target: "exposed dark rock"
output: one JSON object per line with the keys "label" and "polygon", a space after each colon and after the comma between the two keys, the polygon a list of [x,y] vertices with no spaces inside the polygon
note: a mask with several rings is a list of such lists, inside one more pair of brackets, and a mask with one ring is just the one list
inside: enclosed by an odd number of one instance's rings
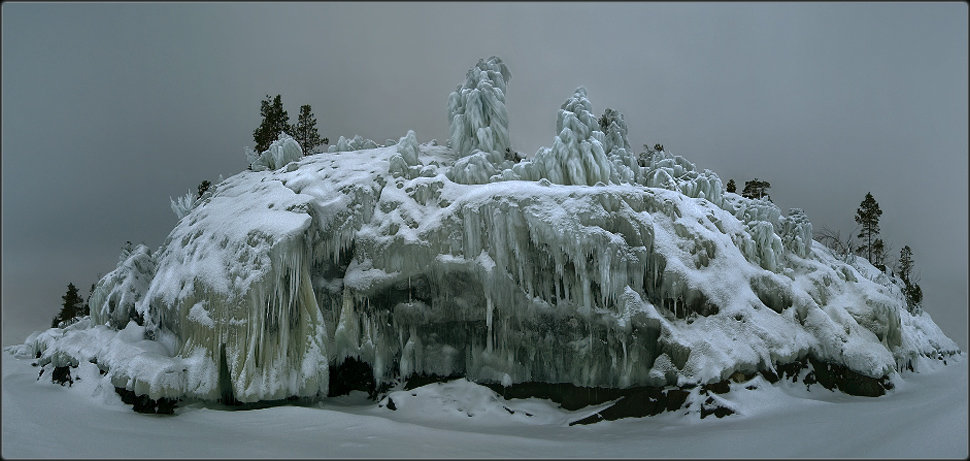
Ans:
{"label": "exposed dark rock", "polygon": [[665,411],[675,411],[683,406],[689,393],[681,388],[665,389],[646,387],[633,390],[630,394],[623,397],[608,408],[582,419],[570,423],[569,425],[584,424],[590,424],[605,420],[615,420],[623,418],[652,416]]}
{"label": "exposed dark rock", "polygon": [[781,378],[771,370],[767,369],[759,370],[759,374],[761,374],[768,382],[773,384],[779,381]]}
{"label": "exposed dark rock", "polygon": [[703,385],[701,389],[702,393],[712,392],[718,394],[724,394],[730,392],[730,386],[729,381],[725,380],[716,383],[712,383]]}
{"label": "exposed dark rock", "polygon": [[634,392],[640,388],[620,389],[599,388],[591,387],[581,387],[566,383],[555,383],[523,382],[507,387],[494,383],[484,383],[483,385],[502,395],[505,399],[520,398],[542,398],[551,400],[557,403],[566,410],[577,410],[588,406],[602,403],[617,399]]}
{"label": "exposed dark rock", "polygon": [[177,405],[177,399],[163,398],[157,400],[157,414],[174,414],[174,410]]}
{"label": "exposed dark rock", "polygon": [[461,375],[443,376],[437,375],[413,374],[406,379],[404,386],[404,390],[411,390],[428,384],[446,382],[463,377]]}
{"label": "exposed dark rock", "polygon": [[152,399],[145,395],[138,395],[133,392],[122,387],[115,387],[115,392],[120,396],[122,401],[126,404],[132,405],[135,412],[151,414],[174,414],[174,410],[177,406],[178,399],[174,399],[162,397],[157,400]]}
{"label": "exposed dark rock", "polygon": [[355,390],[367,392],[371,398],[375,398],[377,393],[377,388],[372,368],[368,363],[358,360],[357,358],[349,357],[340,365],[336,367],[331,366],[329,369],[329,387],[328,396],[331,397],[349,394],[350,392]]}
{"label": "exposed dark rock", "polygon": [[713,414],[715,417],[719,418],[730,415],[735,413],[732,409],[719,405],[713,397],[708,397],[701,406],[700,415],[701,419]]}
{"label": "exposed dark rock", "polygon": [[827,389],[838,389],[850,395],[875,397],[884,395],[885,391],[894,388],[888,377],[873,378],[854,372],[843,365],[826,362],[822,362],[810,357],[808,361],[812,364],[815,381]]}
{"label": "exposed dark rock", "polygon": [[71,376],[70,367],[68,366],[59,366],[53,368],[51,378],[52,382],[59,384],[63,386],[66,382],[70,387],[74,381]]}
{"label": "exposed dark rock", "polygon": [[396,411],[397,408],[393,400],[394,399],[388,398],[387,408],[392,411]]}

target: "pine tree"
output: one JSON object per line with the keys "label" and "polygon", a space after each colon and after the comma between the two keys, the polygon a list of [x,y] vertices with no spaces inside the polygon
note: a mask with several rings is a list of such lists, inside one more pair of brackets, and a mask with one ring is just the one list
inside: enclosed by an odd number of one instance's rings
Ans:
{"label": "pine tree", "polygon": [[901,248],[898,266],[899,274],[904,284],[903,292],[905,296],[910,311],[915,311],[921,303],[923,296],[921,288],[918,283],[914,280],[915,278],[912,273],[914,262],[912,258],[912,250],[908,245]]}
{"label": "pine tree", "polygon": [[859,250],[865,252],[867,259],[871,262],[873,259],[873,252],[875,240],[879,233],[879,218],[883,212],[879,208],[878,204],[870,193],[867,193],[856,214],[855,221],[863,227],[857,237],[864,240],[865,244]]}
{"label": "pine tree", "polygon": [[912,249],[907,245],[901,249],[898,264],[898,268],[900,277],[904,282],[908,282],[914,264],[912,258]]}
{"label": "pine tree", "polygon": [[745,182],[745,186],[742,192],[742,197],[754,199],[759,199],[764,198],[771,202],[770,196],[767,191],[772,185],[767,181],[760,180],[756,178]]}
{"label": "pine tree", "polygon": [[312,112],[310,104],[301,106],[297,124],[292,127],[292,131],[294,138],[301,146],[305,155],[309,155],[313,148],[319,145],[323,142],[321,139],[317,130],[317,122]]}
{"label": "pine tree", "polygon": [[58,315],[53,318],[52,327],[56,327],[63,322],[69,321],[83,314],[83,301],[79,294],[78,289],[71,283],[69,283],[66,294],[62,296],[63,302],[62,308]]}
{"label": "pine tree", "polygon": [[728,181],[726,191],[730,193],[736,193],[736,185],[734,180],[733,178]]}
{"label": "pine tree", "polygon": [[279,93],[271,100],[269,94],[261,103],[261,111],[262,121],[260,125],[253,133],[254,140],[256,143],[256,151],[261,152],[267,149],[272,142],[276,140],[281,132],[292,135],[292,128],[289,123],[289,117],[283,107]]}
{"label": "pine tree", "polygon": [[872,258],[871,262],[874,266],[882,271],[886,272],[885,257],[885,245],[882,239],[877,239],[873,242],[872,253]]}
{"label": "pine tree", "polygon": [[211,185],[210,181],[206,180],[205,180],[198,186],[198,190],[197,199],[202,197],[205,192],[209,189]]}

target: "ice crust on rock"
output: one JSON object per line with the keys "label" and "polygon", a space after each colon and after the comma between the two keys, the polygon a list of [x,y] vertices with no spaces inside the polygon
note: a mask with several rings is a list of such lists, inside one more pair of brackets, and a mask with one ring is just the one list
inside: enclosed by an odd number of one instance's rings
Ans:
{"label": "ice crust on rock", "polygon": [[[159,395],[217,399],[228,392],[239,401],[275,400],[291,396],[324,396],[328,388],[328,369],[352,357],[371,365],[378,383],[413,374],[462,375],[475,382],[563,382],[580,386],[621,387],[719,381],[738,371],[763,369],[810,354],[873,377],[894,373],[922,356],[958,350],[925,313],[909,314],[898,285],[862,260],[847,265],[810,239],[811,224],[800,210],[783,216],[772,203],[728,194],[720,206],[708,199],[686,195],[680,182],[664,188],[634,184],[566,185],[518,180],[472,185],[454,183],[442,171],[430,176],[397,176],[387,165],[414,144],[406,137],[394,147],[304,157],[293,170],[243,172],[224,181],[213,196],[182,219],[153,258],[158,267],[152,272],[147,249],[139,247],[96,288],[98,335],[108,335],[136,312],[145,317],[144,334],[171,341],[171,352],[137,360],[124,358],[107,342],[82,354],[116,366],[117,382]],[[449,148],[425,144],[416,146],[419,157],[444,166],[454,157]],[[658,168],[681,168],[680,181],[696,181],[693,166],[666,155]],[[47,343],[63,347],[68,333]]]}
{"label": "ice crust on rock", "polygon": [[[491,59],[474,68],[448,105],[459,134],[450,147],[418,143],[413,131],[387,147],[349,148],[358,142],[342,139],[329,152],[302,158],[284,138],[265,151],[266,167],[229,177],[182,217],[157,252],[138,247],[96,285],[90,320],[30,336],[20,353],[93,360],[108,370],[117,386],[154,396],[253,401],[327,396],[330,370],[351,357],[370,366],[378,385],[415,374],[464,377],[478,383],[541,382],[619,388],[718,382],[737,372],[766,371],[809,355],[873,378],[891,375],[931,357],[960,351],[923,312],[909,313],[899,283],[859,258],[844,262],[812,239],[812,224],[802,210],[791,209],[786,217],[774,203],[724,193],[719,176],[667,151],[630,152],[621,115],[607,112],[608,130],[603,134],[582,87],[561,107],[554,147],[540,149],[533,161],[512,162],[494,157],[504,138],[500,128],[507,68]],[[476,115],[485,100],[492,115]]]}

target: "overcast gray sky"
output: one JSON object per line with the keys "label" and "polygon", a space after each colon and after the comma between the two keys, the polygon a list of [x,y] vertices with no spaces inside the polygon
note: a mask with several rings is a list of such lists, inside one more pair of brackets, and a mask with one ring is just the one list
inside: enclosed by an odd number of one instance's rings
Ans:
{"label": "overcast gray sky", "polygon": [[658,144],[739,184],[755,176],[772,182],[771,195],[781,208],[802,207],[816,226],[852,231],[854,212],[868,191],[880,203],[882,236],[895,252],[910,244],[922,279],[926,310],[961,347],[967,349],[968,187],[968,6],[964,3],[754,3],[426,3],[159,3],[2,4],[2,344],[20,343],[33,330],[47,328],[70,281],[86,296],[91,283],[114,268],[121,245],[127,240],[158,247],[177,222],[168,201],[208,180],[245,169],[244,146],[252,146],[262,96],[279,94],[294,121],[301,104],[312,104],[323,137],[362,135],[380,142],[415,130],[420,142],[448,138],[447,97],[478,58],[499,55],[511,69],[507,98],[513,149],[529,155],[552,143],[557,109],[578,85],[585,85],[597,114],[609,106],[625,114],[632,145]]}

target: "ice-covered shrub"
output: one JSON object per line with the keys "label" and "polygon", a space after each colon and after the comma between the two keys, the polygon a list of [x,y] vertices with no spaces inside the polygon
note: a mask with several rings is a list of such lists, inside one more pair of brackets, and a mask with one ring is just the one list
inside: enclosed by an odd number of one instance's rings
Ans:
{"label": "ice-covered shrub", "polygon": [[259,158],[252,164],[253,171],[270,170],[275,170],[281,168],[288,163],[300,160],[303,156],[303,151],[298,142],[290,136],[282,132],[278,139],[272,143],[268,149],[260,154]]}
{"label": "ice-covered shrub", "polygon": [[176,215],[177,219],[181,219],[191,211],[199,202],[196,197],[192,192],[187,192],[187,193],[174,199],[170,199],[170,205],[173,212]]}
{"label": "ice-covered shrub", "polygon": [[152,252],[146,245],[140,244],[131,249],[123,248],[116,268],[101,278],[96,285],[89,302],[92,320],[96,324],[106,324],[116,328],[122,328],[131,320],[139,318],[139,314],[136,310],[136,304],[142,300],[152,279],[155,275],[156,265]]}
{"label": "ice-covered shrub", "polygon": [[494,56],[487,59],[480,59],[476,65],[467,71],[465,82],[457,86],[455,91],[449,95],[448,106],[452,146],[459,157],[467,156],[477,150],[486,152],[491,163],[500,163],[505,149],[510,145],[508,129],[508,117],[505,104],[505,95],[508,81],[511,75],[507,67],[500,58]]}
{"label": "ice-covered shrub", "polygon": [[635,157],[632,152],[627,136],[627,127],[622,114],[608,107],[599,120],[599,126],[604,135],[604,150],[610,160],[614,165],[612,183],[633,183],[640,168]]}

